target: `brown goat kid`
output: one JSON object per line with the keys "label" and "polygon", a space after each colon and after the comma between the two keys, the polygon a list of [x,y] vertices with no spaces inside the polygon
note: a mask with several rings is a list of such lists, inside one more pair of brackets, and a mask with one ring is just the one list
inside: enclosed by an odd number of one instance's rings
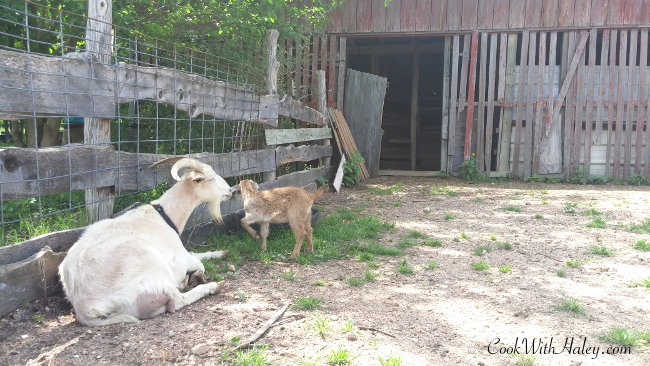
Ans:
{"label": "brown goat kid", "polygon": [[[261,235],[262,240],[260,248],[262,252],[266,251],[266,241],[269,231],[269,223],[288,223],[296,237],[296,243],[289,260],[295,259],[299,254],[304,238],[306,238],[306,253],[313,253],[311,218],[313,203],[323,197],[329,190],[327,184],[312,194],[299,187],[282,187],[258,192],[258,185],[250,180],[243,180],[239,185],[232,188],[233,192],[240,189],[246,215],[241,220],[241,224],[250,234],[254,241],[258,241]],[[259,235],[249,226],[255,222],[261,226]]]}

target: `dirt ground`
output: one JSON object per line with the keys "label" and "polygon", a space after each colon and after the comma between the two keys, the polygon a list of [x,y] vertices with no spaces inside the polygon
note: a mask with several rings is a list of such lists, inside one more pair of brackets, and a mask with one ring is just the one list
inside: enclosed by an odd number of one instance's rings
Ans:
{"label": "dirt ground", "polygon": [[[395,223],[396,231],[383,234],[377,243],[392,246],[414,229],[442,243],[441,247],[413,246],[404,250],[415,274],[401,274],[396,270],[403,257],[377,256],[376,281],[352,287],[347,279],[364,274],[369,265],[351,257],[318,265],[303,266],[293,263],[243,262],[236,277],[228,280],[226,292],[203,299],[175,314],[166,314],[140,323],[90,328],[78,325],[68,303],[59,296],[36,302],[0,319],[0,364],[5,365],[151,365],[168,364],[191,365],[222,365],[222,356],[233,337],[248,338],[285,304],[306,296],[323,298],[321,314],[329,319],[329,332],[323,338],[310,326],[314,312],[290,309],[261,339],[269,346],[266,353],[275,365],[327,365],[326,356],[341,345],[354,358],[352,365],[379,365],[378,356],[400,355],[404,365],[509,365],[517,362],[514,356],[497,353],[517,344],[519,352],[525,353],[522,343],[542,339],[550,352],[539,355],[533,365],[650,365],[650,348],[647,344],[633,348],[631,354],[610,355],[616,348],[598,338],[613,326],[650,332],[650,290],[630,284],[650,277],[650,253],[631,248],[633,244],[650,236],[629,232],[628,226],[650,218],[650,188],[612,185],[602,186],[511,182],[499,184],[463,182],[457,179],[383,177],[366,181],[362,187],[329,194],[317,204],[327,214],[339,207],[365,207],[366,212]],[[586,313],[585,317],[555,309],[563,299],[576,298]],[[603,229],[586,227],[593,217],[583,212],[592,208],[601,212],[607,227]],[[401,182],[404,188],[390,195],[370,194],[369,187],[386,188]],[[615,251],[610,257],[590,253],[592,246],[604,246]],[[489,271],[474,271],[472,264],[486,259]],[[492,249],[480,256],[474,254],[476,246],[490,244]],[[281,275],[290,269],[298,275],[294,281],[284,280]],[[191,349],[204,342],[206,352],[196,356]],[[577,203],[574,214],[565,212],[566,203]],[[569,259],[583,261],[576,269],[565,264]],[[510,242],[510,251],[498,247],[496,242]],[[354,324],[352,333],[344,331],[348,318]],[[505,211],[507,206],[521,207],[521,212]],[[508,274],[498,270],[506,264],[512,268]],[[439,266],[435,269],[424,268],[433,260]],[[558,277],[557,269],[564,269],[567,277]],[[440,194],[429,194],[433,183]]]}

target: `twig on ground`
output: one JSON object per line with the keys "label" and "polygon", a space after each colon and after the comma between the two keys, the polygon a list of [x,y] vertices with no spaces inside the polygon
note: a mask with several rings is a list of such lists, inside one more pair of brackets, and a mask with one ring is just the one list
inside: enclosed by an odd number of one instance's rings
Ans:
{"label": "twig on ground", "polygon": [[240,349],[244,349],[250,347],[250,345],[263,335],[280,316],[285,312],[289,305],[288,303],[277,312],[254,334],[245,342],[240,344],[235,350]]}
{"label": "twig on ground", "polygon": [[362,330],[366,330],[380,333],[388,336],[393,338],[397,338],[395,336],[377,329],[371,327],[359,326],[358,325],[358,329]]}
{"label": "twig on ground", "polygon": [[299,320],[305,318],[305,315],[303,314],[297,314],[288,317],[276,323],[271,325],[269,328],[275,327],[289,322]]}

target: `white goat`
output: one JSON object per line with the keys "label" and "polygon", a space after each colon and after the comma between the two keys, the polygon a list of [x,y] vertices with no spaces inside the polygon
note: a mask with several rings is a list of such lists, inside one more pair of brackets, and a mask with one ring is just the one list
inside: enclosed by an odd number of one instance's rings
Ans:
{"label": "white goat", "polygon": [[[210,294],[214,294],[221,289],[223,282],[202,284],[185,293],[179,291],[187,286],[188,273],[204,270],[201,258],[221,258],[229,251],[217,251],[198,254],[187,252],[179,237],[192,211],[201,203],[209,202],[212,218],[221,223],[220,203],[233,197],[229,185],[207,165],[191,158],[175,157],[155,162],[151,167],[165,163],[175,163],[171,170],[172,177],[179,182],[172,187],[159,199],[125,213],[113,219],[102,220],[88,227],[82,236],[71,248],[58,269],[65,293],[74,307],[77,320],[82,324],[94,326],[137,321],[155,316],[167,311],[171,313]],[[187,168],[181,178],[178,171]]]}

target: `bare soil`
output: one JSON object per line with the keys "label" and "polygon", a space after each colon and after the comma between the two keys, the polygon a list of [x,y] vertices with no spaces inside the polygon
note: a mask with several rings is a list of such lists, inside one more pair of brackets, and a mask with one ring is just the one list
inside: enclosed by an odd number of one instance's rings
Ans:
{"label": "bare soil", "polygon": [[[519,353],[526,353],[522,342],[542,339],[549,347],[547,353],[538,355],[534,365],[633,365],[650,365],[650,350],[647,344],[632,348],[631,354],[608,354],[618,349],[598,338],[613,326],[650,332],[650,289],[631,284],[650,277],[650,253],[631,248],[640,239],[650,240],[650,236],[630,232],[628,226],[650,218],[649,187],[601,186],[511,182],[500,184],[481,183],[471,184],[456,179],[383,177],[364,182],[364,186],[330,194],[317,204],[327,214],[341,207],[365,207],[366,212],[395,223],[397,231],[383,234],[377,243],[391,247],[412,231],[418,231],[442,243],[441,247],[416,246],[405,249],[405,255],[415,274],[405,275],[396,270],[402,257],[376,256],[376,281],[352,287],[347,279],[363,275],[369,266],[350,257],[318,265],[304,266],[294,263],[263,263],[259,261],[243,261],[235,278],[227,279],[227,291],[204,299],[174,314],[166,314],[139,323],[90,328],[78,325],[68,301],[56,296],[27,305],[0,320],[0,365],[161,365],[221,365],[223,355],[233,337],[248,338],[285,304],[307,296],[323,298],[322,314],[330,320],[327,334],[323,338],[310,326],[314,312],[290,309],[261,339],[269,346],[266,353],[275,365],[294,365],[303,360],[320,358],[318,365],[328,364],[325,357],[342,345],[354,358],[352,365],[379,365],[378,356],[400,355],[404,365],[515,365],[515,356],[496,353],[517,343]],[[584,309],[585,317],[556,309],[562,299],[575,298]],[[607,223],[604,229],[585,227],[593,218],[583,211],[596,208]],[[371,194],[368,187],[387,188],[400,182],[405,188],[390,195]],[[612,256],[593,255],[589,248],[600,245],[615,250]],[[429,193],[432,184],[455,191],[457,195]],[[472,264],[486,259],[489,271],[474,271]],[[478,245],[489,245],[493,249],[478,257],[473,251]],[[192,355],[192,347],[206,343],[207,353]],[[291,270],[298,275],[294,281],[283,280],[282,273]],[[564,212],[568,202],[578,203],[574,213]],[[580,267],[567,267],[566,260],[582,260]],[[511,250],[500,249],[495,242],[510,242]],[[497,267],[509,264],[511,272],[502,274]],[[354,326],[352,333],[344,330],[348,318]],[[505,211],[507,206],[521,207],[521,212]],[[439,268],[431,270],[424,268],[433,260]],[[558,277],[557,269],[566,269],[566,277]],[[570,352],[564,347],[574,341]]]}

